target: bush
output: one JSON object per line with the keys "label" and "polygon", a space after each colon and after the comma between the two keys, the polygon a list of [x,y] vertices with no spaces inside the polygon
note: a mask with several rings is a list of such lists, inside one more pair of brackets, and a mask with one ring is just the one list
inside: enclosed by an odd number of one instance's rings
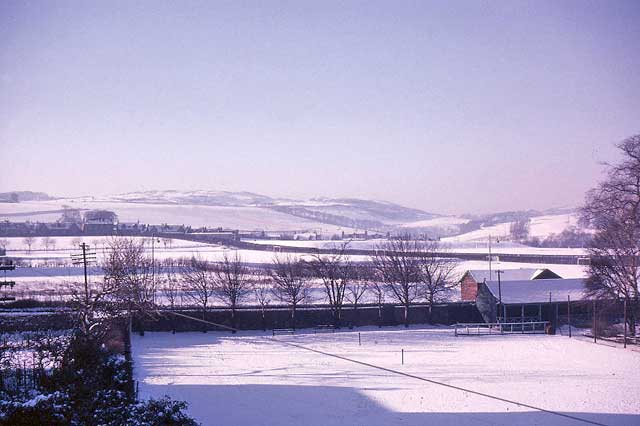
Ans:
{"label": "bush", "polygon": [[198,424],[185,414],[186,403],[171,400],[167,398],[136,403],[131,394],[130,367],[122,356],[109,353],[98,341],[90,337],[76,335],[65,352],[61,366],[44,382],[40,393],[34,391],[28,396],[19,401],[17,396],[0,395],[0,425],[22,426],[37,424],[56,426],[60,425],[89,426],[193,426]]}
{"label": "bush", "polygon": [[198,426],[196,422],[184,413],[187,406],[185,402],[173,401],[166,397],[161,399],[132,404],[124,393],[116,391],[100,391],[92,399],[92,415],[88,418],[80,418],[72,406],[72,402],[69,395],[63,392],[57,392],[45,395],[41,394],[25,402],[16,402],[0,401],[0,425],[23,426],[32,426],[36,424],[51,426],[87,426],[91,425],[110,426]]}

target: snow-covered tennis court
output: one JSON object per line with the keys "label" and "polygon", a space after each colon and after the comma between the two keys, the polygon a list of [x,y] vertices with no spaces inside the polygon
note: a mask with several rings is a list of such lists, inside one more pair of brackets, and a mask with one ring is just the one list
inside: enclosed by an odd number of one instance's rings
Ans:
{"label": "snow-covered tennis court", "polygon": [[529,335],[478,337],[454,337],[452,329],[444,328],[384,328],[365,328],[355,331],[319,334],[304,330],[293,336],[271,336],[260,332],[220,333],[151,333],[133,338],[136,377],[142,398],[166,395],[189,402],[189,412],[204,425],[360,425],[373,426],[396,425],[578,425],[584,422],[512,404],[331,357],[281,343],[289,342],[394,370],[607,425],[640,425],[640,353],[559,336]]}

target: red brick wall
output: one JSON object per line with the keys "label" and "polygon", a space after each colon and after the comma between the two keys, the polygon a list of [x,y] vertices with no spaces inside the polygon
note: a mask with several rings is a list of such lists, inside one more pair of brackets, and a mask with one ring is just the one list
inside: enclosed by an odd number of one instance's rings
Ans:
{"label": "red brick wall", "polygon": [[475,301],[477,296],[478,288],[478,284],[470,274],[466,274],[461,283],[461,297],[463,301]]}

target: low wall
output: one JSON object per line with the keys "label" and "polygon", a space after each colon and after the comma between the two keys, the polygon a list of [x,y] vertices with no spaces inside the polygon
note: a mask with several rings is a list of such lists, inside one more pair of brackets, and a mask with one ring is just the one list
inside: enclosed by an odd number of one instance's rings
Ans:
{"label": "low wall", "polygon": [[70,312],[40,312],[36,313],[22,312],[2,312],[0,315],[0,331],[5,332],[37,331],[52,330],[65,330],[73,328],[76,323],[74,314]]}
{"label": "low wall", "polygon": [[[254,330],[280,328],[308,328],[320,325],[335,324],[329,307],[305,307],[296,309],[295,323],[291,316],[291,311],[285,308],[271,309],[264,312],[264,319],[261,310],[251,309],[243,309],[236,311],[235,320],[232,320],[231,311],[227,309],[215,309],[207,311],[204,318],[207,321],[239,329]],[[424,305],[412,306],[409,310],[409,324],[453,324],[459,322],[482,322],[482,317],[473,303],[452,303],[434,306],[430,317],[428,307]],[[376,306],[366,306],[355,309],[348,307],[343,309],[340,326],[346,327],[380,325],[390,326],[404,324],[404,307],[387,304],[380,309]],[[133,324],[133,331],[192,331],[221,330],[218,327],[195,320],[174,315],[168,312],[164,312],[154,318],[135,318]],[[181,314],[203,319],[203,312],[194,310],[179,310]]]}

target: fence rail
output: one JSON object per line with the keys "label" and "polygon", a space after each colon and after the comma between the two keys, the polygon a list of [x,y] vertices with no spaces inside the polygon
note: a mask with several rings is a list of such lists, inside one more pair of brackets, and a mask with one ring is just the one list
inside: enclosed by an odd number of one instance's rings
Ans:
{"label": "fence rail", "polygon": [[506,334],[544,334],[547,326],[549,325],[549,321],[530,321],[528,322],[513,322],[491,323],[463,323],[455,324],[454,327],[455,336],[487,335]]}

